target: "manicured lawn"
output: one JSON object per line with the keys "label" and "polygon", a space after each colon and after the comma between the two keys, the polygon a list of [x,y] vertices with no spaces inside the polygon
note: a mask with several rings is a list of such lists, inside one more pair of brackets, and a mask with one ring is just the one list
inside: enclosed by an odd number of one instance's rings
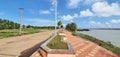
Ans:
{"label": "manicured lawn", "polygon": [[73,33],[73,35],[78,36],[80,36],[82,38],[93,42],[100,46],[105,48],[115,53],[120,55],[120,47],[117,47],[113,45],[109,42],[105,42],[94,37],[87,35],[79,33]]}
{"label": "manicured lawn", "polygon": [[68,49],[68,48],[67,44],[61,41],[61,36],[60,35],[56,35],[58,36],[54,36],[56,37],[52,39],[47,45],[49,48],[54,49]]}
{"label": "manicured lawn", "polygon": [[[10,37],[14,36],[18,36],[19,34],[19,29],[3,29],[5,30],[0,30],[0,39]],[[36,33],[41,31],[41,29],[35,29],[31,28],[27,28],[22,30],[22,35],[29,34]]]}

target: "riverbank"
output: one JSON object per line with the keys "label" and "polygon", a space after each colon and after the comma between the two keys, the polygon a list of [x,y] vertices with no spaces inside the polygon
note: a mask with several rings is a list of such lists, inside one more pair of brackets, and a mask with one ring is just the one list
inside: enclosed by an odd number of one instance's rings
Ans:
{"label": "riverbank", "polygon": [[109,42],[105,42],[98,39],[94,37],[87,35],[79,33],[71,33],[76,36],[80,36],[82,38],[93,42],[102,47],[106,48],[106,49],[111,51],[115,53],[120,55],[120,48],[113,45]]}
{"label": "riverbank", "polygon": [[111,42],[111,44],[116,45],[114,46],[120,47],[120,37],[119,33],[120,35],[120,30],[92,30],[88,31],[77,31],[77,33],[80,33],[92,36],[103,41],[107,42]]}

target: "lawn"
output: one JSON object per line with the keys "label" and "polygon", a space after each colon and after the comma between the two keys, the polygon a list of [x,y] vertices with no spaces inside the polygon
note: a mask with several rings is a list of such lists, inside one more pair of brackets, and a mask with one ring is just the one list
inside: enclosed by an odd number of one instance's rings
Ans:
{"label": "lawn", "polygon": [[68,48],[67,44],[61,41],[61,36],[59,35],[55,36],[47,45],[49,48],[54,49],[68,49]]}
{"label": "lawn", "polygon": [[117,47],[113,45],[109,42],[105,42],[94,37],[87,35],[79,33],[75,33],[74,31],[73,35],[78,36],[79,36],[84,39],[91,41],[102,47],[106,48],[106,49],[111,51],[119,55],[120,55],[120,47]]}
{"label": "lawn", "polygon": [[[5,30],[0,30],[0,39],[5,38],[11,37],[14,36],[18,36],[19,34],[19,29],[3,29]],[[29,34],[31,34],[36,33],[41,31],[43,29],[35,29],[31,28],[27,28],[22,30],[22,35]]]}

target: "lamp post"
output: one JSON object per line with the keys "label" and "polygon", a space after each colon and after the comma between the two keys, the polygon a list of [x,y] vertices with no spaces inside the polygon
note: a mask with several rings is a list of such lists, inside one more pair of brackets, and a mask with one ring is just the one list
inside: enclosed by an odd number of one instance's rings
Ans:
{"label": "lamp post", "polygon": [[55,34],[57,34],[57,30],[56,32],[57,26],[57,0],[53,0],[55,1]]}
{"label": "lamp post", "polygon": [[22,12],[23,8],[19,8],[20,12],[20,29],[19,33],[21,36],[22,32]]}

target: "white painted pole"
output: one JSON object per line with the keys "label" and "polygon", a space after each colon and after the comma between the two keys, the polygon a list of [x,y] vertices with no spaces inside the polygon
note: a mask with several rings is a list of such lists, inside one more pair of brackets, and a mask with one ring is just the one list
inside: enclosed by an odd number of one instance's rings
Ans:
{"label": "white painted pole", "polygon": [[57,34],[57,0],[55,0],[55,34]]}
{"label": "white painted pole", "polygon": [[20,10],[20,29],[19,33],[21,36],[22,32],[22,12],[23,8],[19,8]]}

